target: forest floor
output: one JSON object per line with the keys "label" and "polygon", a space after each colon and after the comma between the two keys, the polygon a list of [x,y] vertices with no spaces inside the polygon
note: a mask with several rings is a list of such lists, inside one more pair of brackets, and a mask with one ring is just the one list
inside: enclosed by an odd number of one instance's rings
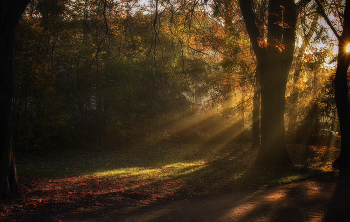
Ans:
{"label": "forest floor", "polygon": [[9,200],[0,202],[0,221],[118,221],[125,222],[138,221],[142,222],[151,221],[309,221],[345,221],[350,218],[350,188],[350,176],[339,177],[339,173],[331,170],[331,163],[339,153],[339,149],[319,146],[288,145],[288,150],[296,168],[285,170],[271,170],[251,167],[258,151],[250,149],[250,144],[242,143],[216,144],[168,144],[148,146],[140,146],[124,149],[104,151],[67,151],[48,155],[30,154],[17,154],[17,163],[20,194]]}

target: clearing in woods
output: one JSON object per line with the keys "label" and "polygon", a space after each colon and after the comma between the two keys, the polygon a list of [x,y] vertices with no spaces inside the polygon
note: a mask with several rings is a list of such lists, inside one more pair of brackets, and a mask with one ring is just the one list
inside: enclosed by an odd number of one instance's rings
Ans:
{"label": "clearing in woods", "polygon": [[168,143],[148,147],[142,146],[112,151],[89,152],[85,151],[77,152],[52,153],[48,156],[18,154],[17,162],[21,194],[14,198],[0,203],[0,217],[2,221],[151,221],[335,221],[350,217],[348,200],[350,196],[349,189],[350,182],[346,176],[339,177],[338,172],[331,170],[330,164],[339,153],[338,149],[319,146],[288,145],[288,149],[293,162],[299,167],[287,170],[271,170],[251,167],[258,151],[250,149],[250,144],[242,143],[206,145]]}

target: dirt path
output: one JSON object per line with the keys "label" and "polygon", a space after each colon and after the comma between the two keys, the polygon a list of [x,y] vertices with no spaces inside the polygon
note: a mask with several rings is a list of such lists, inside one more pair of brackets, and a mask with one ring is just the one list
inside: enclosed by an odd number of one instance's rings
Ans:
{"label": "dirt path", "polygon": [[[99,218],[91,218],[84,221],[95,221],[110,222],[114,221],[127,222],[159,222],[163,221],[176,222],[187,222],[218,221],[222,222],[235,221],[277,221],[275,222],[285,221],[349,221],[350,217],[350,179],[339,179],[320,178],[312,180],[305,181],[259,190],[252,193],[230,193],[163,203],[155,206],[130,211],[123,214],[117,213],[111,213]],[[77,220],[62,220],[65,221],[79,221]]]}

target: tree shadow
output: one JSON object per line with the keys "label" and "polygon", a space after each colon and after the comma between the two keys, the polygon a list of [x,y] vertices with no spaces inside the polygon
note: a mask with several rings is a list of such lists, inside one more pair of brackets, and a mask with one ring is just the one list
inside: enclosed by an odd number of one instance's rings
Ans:
{"label": "tree shadow", "polygon": [[[246,221],[271,221],[275,222],[284,221],[318,221],[323,218],[326,210],[325,207],[331,197],[334,186],[326,181],[318,180],[309,180],[304,182],[285,185],[273,188],[267,191],[262,191],[258,192],[252,197],[253,203],[250,210],[233,216],[236,220],[241,222]],[[232,213],[239,212],[237,209]]]}
{"label": "tree shadow", "polygon": [[[104,221],[112,221],[111,218],[120,221],[126,222],[137,221],[151,222],[164,221],[236,221],[240,222],[251,221],[271,221],[275,222],[284,221],[311,221],[312,219],[323,218],[326,210],[325,207],[331,198],[332,192],[334,188],[334,183],[330,183],[331,179],[318,178],[312,180],[264,189],[260,189],[263,184],[272,178],[267,179],[255,172],[254,178],[251,178],[250,182],[245,184],[241,181],[237,181],[244,189],[238,189],[233,192],[224,192],[219,194],[203,196],[155,204],[150,206],[132,211],[122,215],[111,215],[109,220],[107,218]],[[252,176],[253,172],[248,172],[241,177],[248,177]],[[249,188],[244,186],[250,184]]]}
{"label": "tree shadow", "polygon": [[[273,188],[265,190],[258,190],[263,186],[286,175],[285,170],[276,170],[257,168],[251,168],[258,151],[250,149],[250,144],[236,144],[226,137],[226,143],[214,145],[211,139],[195,148],[193,152],[199,154],[191,156],[191,160],[207,157],[205,166],[194,170],[190,167],[183,170],[179,174],[161,182],[165,183],[178,180],[184,181],[175,190],[174,195],[159,198],[147,204],[139,204],[149,199],[153,196],[146,192],[149,187],[158,187],[159,180],[140,186],[141,193],[136,189],[125,188],[124,192],[112,192],[96,195],[87,196],[75,203],[71,201],[56,203],[42,203],[44,211],[39,210],[31,212],[24,218],[16,221],[51,221],[55,219],[82,221],[95,218],[101,221],[230,221],[254,221],[258,220],[269,221],[305,221],[308,216],[324,217],[317,212],[325,212],[325,209],[321,209],[325,202],[332,198],[323,194],[329,194],[332,189],[331,185],[320,185],[320,181],[313,182],[310,186],[303,185],[283,186],[280,191]],[[299,169],[290,169],[289,175],[304,172]],[[38,196],[51,195],[46,192],[33,195]],[[327,215],[334,215],[330,209]],[[229,133],[234,128],[227,128]],[[209,151],[208,146],[215,149]],[[76,184],[76,189],[81,189]],[[116,200],[116,196],[122,197]],[[282,215],[288,215],[287,219]]]}
{"label": "tree shadow", "polygon": [[328,207],[328,209],[326,215],[324,219],[325,222],[344,221],[348,221],[350,218],[350,202],[349,204],[350,198],[350,171],[341,169],[339,173],[339,177],[337,178],[335,191],[331,201]]}
{"label": "tree shadow", "polygon": [[[162,203],[158,203],[128,213],[124,215],[114,215],[113,219],[120,221],[234,221],[307,221],[313,218],[324,218],[325,209],[325,203],[331,199],[332,191],[334,187],[331,179],[323,179],[317,178],[308,182],[286,185],[260,190],[265,185],[274,180],[277,180],[289,174],[292,175],[310,172],[306,169],[294,168],[286,173],[285,170],[276,170],[257,168],[252,168],[251,165],[254,156],[247,146],[233,146],[232,143],[228,143],[221,147],[222,154],[212,159],[208,160],[206,167],[179,177],[194,178],[193,180],[186,180],[187,185],[191,185],[199,194],[201,190],[207,194],[203,196],[191,197],[188,190],[182,189],[177,192],[177,196],[181,196],[185,199]],[[219,178],[225,181],[218,184],[215,177],[213,178],[213,172],[220,174]],[[203,185],[199,178],[205,178],[207,183],[212,183],[212,186]]]}

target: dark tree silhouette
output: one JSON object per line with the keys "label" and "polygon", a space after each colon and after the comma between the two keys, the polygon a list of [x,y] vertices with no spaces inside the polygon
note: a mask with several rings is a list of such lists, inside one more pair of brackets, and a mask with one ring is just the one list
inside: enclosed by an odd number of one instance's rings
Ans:
{"label": "dark tree silhouette", "polygon": [[302,1],[296,4],[294,0],[268,0],[268,12],[267,33],[265,33],[257,26],[257,15],[253,9],[252,0],[240,0],[240,6],[246,26],[258,63],[259,80],[261,88],[261,147],[255,165],[275,167],[278,166],[288,167],[293,165],[290,159],[286,148],[285,127],[284,123],[285,103],[285,94],[287,79],[293,59],[293,55],[295,46],[295,38],[296,34],[295,29],[297,20],[298,10]]}
{"label": "dark tree silhouette", "polygon": [[13,53],[15,34],[15,30],[21,16],[30,0],[2,0],[0,3],[0,70],[0,127],[0,198],[7,198],[17,191],[17,184],[15,160],[12,138],[12,105],[14,85],[14,81],[13,77],[14,73],[13,69],[14,53]]}
{"label": "dark tree silhouette", "polygon": [[341,35],[338,34],[327,15],[322,5],[319,0],[315,0],[319,7],[319,10],[338,39],[339,43],[338,44],[338,59],[334,82],[335,98],[340,128],[341,140],[341,152],[339,156],[333,164],[333,167],[338,168],[350,168],[350,109],[348,93],[348,87],[347,74],[349,66],[350,60],[350,53],[346,52],[346,47],[350,42],[350,2],[347,0],[345,4],[344,16],[343,25],[343,30]]}

